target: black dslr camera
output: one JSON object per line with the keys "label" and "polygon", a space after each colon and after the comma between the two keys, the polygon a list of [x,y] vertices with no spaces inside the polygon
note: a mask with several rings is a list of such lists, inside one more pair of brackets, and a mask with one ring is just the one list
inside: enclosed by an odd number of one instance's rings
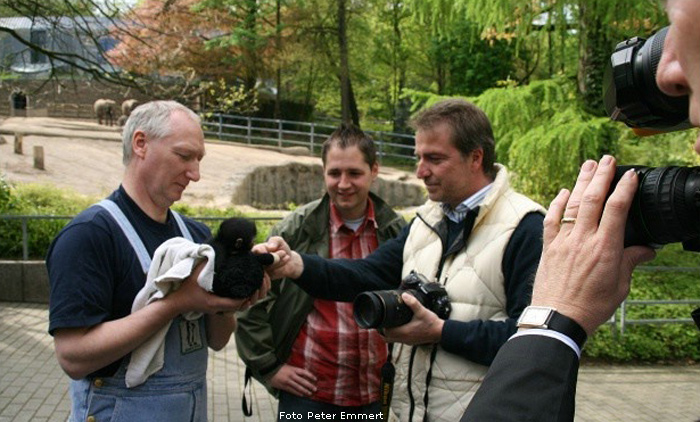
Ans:
{"label": "black dslr camera", "polygon": [[435,313],[442,319],[447,319],[451,311],[451,306],[444,286],[436,282],[430,282],[421,274],[411,271],[402,281],[398,289],[394,290],[372,291],[362,293],[356,297],[353,307],[355,321],[362,328],[390,328],[400,326],[410,322],[414,312],[402,301],[401,294],[406,292],[412,295],[425,307]]}
{"label": "black dslr camera", "polygon": [[[663,93],[656,84],[656,75],[668,28],[666,26],[647,40],[637,37],[619,43],[611,57],[604,75],[604,102],[606,110],[613,120],[622,121],[640,135],[649,135],[686,129],[691,127],[688,114],[689,96],[672,97]],[[635,168],[639,181],[639,186],[629,213],[625,235],[625,246],[636,245],[647,245],[655,247],[670,243],[682,242],[685,250],[700,252],[700,167],[670,167],[618,166],[611,191],[628,168]]]}

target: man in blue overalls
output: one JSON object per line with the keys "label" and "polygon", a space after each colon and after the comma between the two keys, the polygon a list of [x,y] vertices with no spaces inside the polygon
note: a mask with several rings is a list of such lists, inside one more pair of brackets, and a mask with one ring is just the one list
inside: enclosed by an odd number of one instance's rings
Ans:
{"label": "man in blue overalls", "polygon": [[[64,371],[72,378],[70,389],[72,402],[71,421],[121,420],[126,421],[206,421],[206,375],[208,347],[218,351],[227,344],[236,324],[234,312],[247,307],[267,292],[269,282],[248,300],[233,300],[219,297],[205,291],[195,280],[203,265],[199,265],[184,282],[179,290],[132,313],[132,301],[144,285],[151,258],[157,247],[168,239],[179,236],[201,243],[211,235],[208,228],[169,209],[181,196],[188,184],[200,180],[199,165],[205,153],[204,139],[199,117],[189,109],[174,101],[155,101],[141,106],[134,110],[125,125],[123,135],[125,173],[120,187],[106,199],[82,212],[61,231],[49,249],[47,261],[51,288],[49,333],[54,337],[57,358]],[[163,367],[143,384],[127,389],[124,378],[131,352],[172,320],[165,339]],[[198,312],[205,315],[191,322],[179,316],[188,312]]]}

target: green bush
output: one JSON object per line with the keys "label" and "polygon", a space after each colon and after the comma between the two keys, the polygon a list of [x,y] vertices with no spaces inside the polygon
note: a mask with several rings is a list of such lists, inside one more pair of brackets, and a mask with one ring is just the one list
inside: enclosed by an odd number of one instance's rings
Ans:
{"label": "green bush", "polygon": [[[13,186],[0,177],[0,215],[47,216],[65,217],[48,219],[27,219],[28,251],[29,259],[44,259],[51,241],[69,221],[71,217],[97,202],[100,198],[87,197],[68,190],[61,190],[48,186],[32,184]],[[23,255],[22,246],[22,221],[18,219],[0,219],[0,259],[21,259]],[[178,204],[172,208],[184,215],[195,217],[207,217],[201,221],[215,233],[221,221],[226,218],[244,215],[234,208],[216,209]],[[256,242],[261,242],[265,240],[270,229],[277,220],[263,220],[255,222],[258,229]],[[268,213],[265,215],[251,216],[248,218],[267,217],[277,218],[279,214]]]}
{"label": "green bush", "polygon": [[[639,325],[626,325],[624,334],[620,333],[618,328],[603,326],[591,337],[584,350],[584,355],[588,358],[615,362],[632,361],[656,362],[663,361],[700,361],[700,331],[692,324],[667,324]],[[677,300],[700,299],[700,284],[697,272],[649,271],[637,270],[633,275],[631,291],[627,301],[644,300]],[[626,310],[626,320],[649,319],[688,319],[695,306],[691,305],[627,305]],[[697,267],[697,254],[683,251],[679,244],[668,245],[658,252],[657,257],[648,266]],[[620,317],[620,309],[617,313],[618,321]]]}
{"label": "green bush", "polygon": [[[95,202],[95,200],[69,191],[61,191],[48,186],[29,184],[17,186],[13,186],[0,179],[0,214],[9,215],[42,216],[48,215],[55,216],[71,216]],[[28,253],[30,258],[43,259],[51,241],[64,225],[68,222],[69,218],[55,219],[26,219],[26,229],[28,240]],[[18,219],[1,219],[0,224],[0,259],[18,259],[22,257],[22,221]]]}

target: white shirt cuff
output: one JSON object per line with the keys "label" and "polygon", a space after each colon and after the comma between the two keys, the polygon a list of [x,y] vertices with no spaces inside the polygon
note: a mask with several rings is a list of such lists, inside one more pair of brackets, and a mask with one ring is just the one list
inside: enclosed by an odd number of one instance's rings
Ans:
{"label": "white shirt cuff", "polygon": [[529,335],[535,335],[544,336],[556,339],[562,342],[567,345],[575,352],[579,359],[581,358],[581,350],[577,344],[569,337],[564,334],[557,331],[535,328],[522,329],[516,332],[509,340],[518,337]]}

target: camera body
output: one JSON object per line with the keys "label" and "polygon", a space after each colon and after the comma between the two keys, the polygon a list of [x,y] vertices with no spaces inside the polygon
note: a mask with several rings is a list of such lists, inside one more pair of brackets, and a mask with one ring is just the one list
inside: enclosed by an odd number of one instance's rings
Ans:
{"label": "camera body", "polygon": [[451,311],[451,306],[444,286],[439,283],[428,281],[425,276],[412,270],[402,281],[398,289],[364,292],[357,296],[354,302],[353,311],[355,320],[360,327],[367,328],[390,328],[400,326],[410,322],[414,312],[403,302],[401,296],[404,292],[412,295],[425,307],[435,313],[442,319],[447,319]]}

